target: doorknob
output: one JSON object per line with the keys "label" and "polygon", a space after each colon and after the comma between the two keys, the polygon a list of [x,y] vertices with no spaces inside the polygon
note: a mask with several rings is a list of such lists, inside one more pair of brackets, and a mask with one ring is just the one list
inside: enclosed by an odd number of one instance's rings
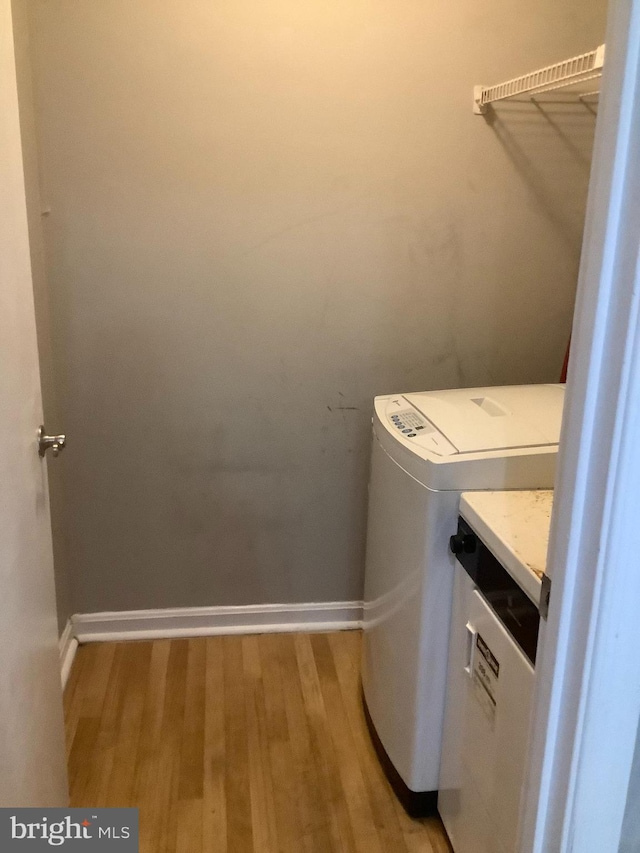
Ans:
{"label": "doorknob", "polygon": [[47,450],[51,448],[54,457],[57,457],[60,451],[66,447],[66,435],[63,434],[54,436],[50,436],[45,433],[44,425],[41,425],[37,431],[38,451],[40,457],[44,457]]}

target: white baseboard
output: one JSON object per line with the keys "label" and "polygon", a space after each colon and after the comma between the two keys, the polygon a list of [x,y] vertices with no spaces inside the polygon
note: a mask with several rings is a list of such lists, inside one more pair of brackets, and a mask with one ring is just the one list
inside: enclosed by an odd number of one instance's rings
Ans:
{"label": "white baseboard", "polygon": [[78,645],[71,619],[68,620],[64,630],[59,640],[59,650],[62,690],[65,688]]}
{"label": "white baseboard", "polygon": [[181,608],[77,614],[72,617],[72,633],[79,643],[111,641],[196,637],[237,634],[288,632],[317,632],[356,629],[362,626],[362,601],[334,602]]}

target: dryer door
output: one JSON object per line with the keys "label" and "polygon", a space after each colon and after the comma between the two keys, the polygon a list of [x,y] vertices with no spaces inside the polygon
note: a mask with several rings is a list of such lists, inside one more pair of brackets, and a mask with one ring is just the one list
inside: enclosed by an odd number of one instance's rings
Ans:
{"label": "dryer door", "polygon": [[460,564],[456,568],[448,670],[447,693],[438,808],[456,853],[511,853],[516,850],[522,787],[528,752],[529,728],[535,674],[531,664],[499,621]]}

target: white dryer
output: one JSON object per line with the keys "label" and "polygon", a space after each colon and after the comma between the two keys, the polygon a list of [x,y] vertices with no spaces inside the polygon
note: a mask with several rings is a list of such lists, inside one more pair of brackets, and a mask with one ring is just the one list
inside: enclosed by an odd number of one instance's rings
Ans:
{"label": "white dryer", "polygon": [[410,815],[429,814],[436,808],[446,682],[448,642],[455,559],[449,548],[449,537],[456,531],[460,491],[478,490],[553,488],[564,398],[563,385],[532,385],[451,390],[376,397],[374,402],[372,458],[369,491],[362,676],[365,710],[374,745],[397,794]]}

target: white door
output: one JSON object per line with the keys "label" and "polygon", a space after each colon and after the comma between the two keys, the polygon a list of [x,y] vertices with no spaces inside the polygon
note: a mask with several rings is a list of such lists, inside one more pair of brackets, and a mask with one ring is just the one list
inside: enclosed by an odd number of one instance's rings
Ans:
{"label": "white door", "polygon": [[42,420],[42,413],[19,126],[10,0],[0,0],[0,806],[65,807],[68,803],[63,726],[46,465],[37,452],[36,431]]}

